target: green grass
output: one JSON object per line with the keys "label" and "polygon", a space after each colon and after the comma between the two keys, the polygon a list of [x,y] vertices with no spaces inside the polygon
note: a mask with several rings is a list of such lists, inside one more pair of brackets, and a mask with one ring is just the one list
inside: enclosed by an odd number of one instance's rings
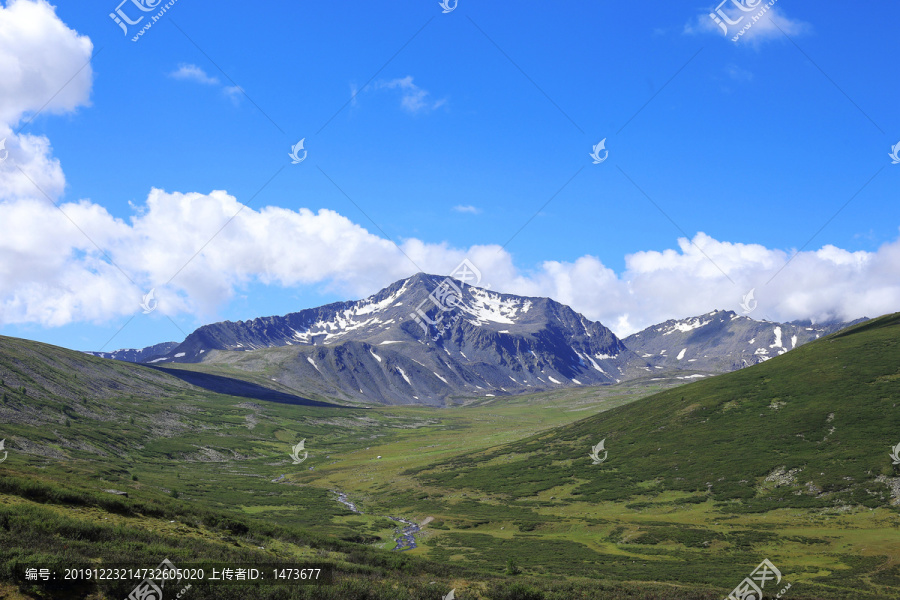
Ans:
{"label": "green grass", "polygon": [[[894,317],[869,325],[854,335],[846,334],[802,347],[768,363],[654,395],[638,404],[623,406],[560,429],[477,454],[463,454],[435,466],[425,480],[438,484],[522,497],[575,483],[570,495],[591,502],[629,500],[644,493],[643,483],[655,482],[654,489],[701,494],[718,503],[742,502],[732,510],[748,512],[790,508],[824,508],[846,505],[874,508],[886,506],[890,497],[887,486],[875,481],[878,475],[894,474],[888,451],[900,431],[900,412],[894,409],[900,394],[900,357],[900,318]],[[794,485],[766,485],[763,479],[777,468],[800,470]],[[611,459],[596,467],[586,457],[588,448],[604,437]],[[823,493],[810,493],[808,483]]]}
{"label": "green grass", "polygon": [[[460,491],[500,507],[534,506],[535,513],[570,519],[574,527],[568,532],[539,523],[533,542],[517,553],[527,572],[529,555],[536,570],[566,550],[542,551],[550,539],[584,543],[598,552],[594,560],[603,565],[611,544],[638,557],[653,556],[652,571],[657,580],[692,581],[685,564],[703,564],[704,582],[726,587],[735,577],[736,564],[753,566],[767,556],[823,597],[852,593],[896,598],[895,571],[900,558],[898,509],[880,475],[898,476],[887,453],[900,433],[900,376],[900,317],[892,315],[798,349],[762,365],[663,392],[557,429],[485,450],[465,453],[405,471],[424,487]],[[446,560],[453,554],[491,560],[489,550],[504,533],[474,522],[482,537],[463,532],[439,536],[435,555]],[[588,448],[605,437],[610,456],[602,465],[591,465]],[[648,573],[625,575],[630,566],[616,564],[615,569],[598,568],[602,576],[644,580]],[[795,473],[795,481],[778,484],[765,479],[779,469]],[[444,514],[465,515],[456,504],[444,510]],[[577,560],[561,561],[578,571]],[[584,524],[598,518],[596,527]]]}
{"label": "green grass", "polygon": [[[900,518],[881,476],[898,477],[887,454],[900,432],[900,319],[895,314],[799,348],[756,367],[678,387],[650,381],[491,399],[458,399],[467,406],[348,408],[294,406],[205,392],[152,369],[85,356],[31,342],[0,337],[0,434],[10,455],[0,466],[0,565],[124,555],[155,565],[166,555],[175,560],[314,560],[335,565],[339,582],[329,589],[244,590],[247,598],[439,598],[455,586],[458,598],[721,598],[767,556],[783,571],[791,598],[900,598]],[[392,554],[394,524],[387,515],[422,521],[430,516],[415,551]],[[311,457],[300,465],[291,465],[289,447],[304,438]],[[365,514],[353,514],[333,499],[332,488],[346,492]],[[587,451],[605,437],[608,461],[592,466]],[[795,481],[780,486],[764,479],[778,469],[795,473]],[[228,597],[222,588],[197,589],[191,598]],[[0,595],[39,592],[0,587]],[[104,489],[126,490],[128,498],[105,493]],[[117,590],[100,590],[101,597],[116,597]],[[522,573],[508,573],[510,560]],[[218,366],[219,374],[238,375]],[[9,582],[9,566],[0,577]]]}

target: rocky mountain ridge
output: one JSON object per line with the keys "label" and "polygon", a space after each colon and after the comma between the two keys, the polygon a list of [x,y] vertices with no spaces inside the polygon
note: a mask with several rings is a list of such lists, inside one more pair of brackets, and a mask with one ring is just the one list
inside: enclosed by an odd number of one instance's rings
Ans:
{"label": "rocky mountain ridge", "polygon": [[688,319],[666,321],[621,340],[606,327],[549,298],[524,297],[487,290],[450,278],[418,273],[359,301],[338,302],[289,314],[235,322],[228,321],[201,326],[179,344],[162,344],[142,350],[109,353],[111,357],[163,367],[173,363],[200,363],[269,374],[271,380],[297,390],[310,390],[348,400],[399,403],[443,404],[456,398],[487,397],[572,386],[612,384],[640,378],[675,377],[682,379],[700,378],[754,364],[846,326],[842,323],[819,327],[756,321],[726,310]]}

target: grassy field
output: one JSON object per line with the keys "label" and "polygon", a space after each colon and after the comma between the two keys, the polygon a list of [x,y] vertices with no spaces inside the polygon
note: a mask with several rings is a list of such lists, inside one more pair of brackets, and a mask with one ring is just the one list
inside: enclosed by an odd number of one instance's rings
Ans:
{"label": "grassy field", "polygon": [[[11,584],[13,569],[22,564],[65,565],[77,559],[123,557],[152,567],[168,556],[175,564],[199,560],[316,561],[336,567],[336,585],[319,588],[193,588],[189,598],[439,598],[455,587],[457,598],[686,598],[722,598],[767,557],[782,571],[785,598],[900,598],[900,517],[890,486],[900,482],[887,451],[900,441],[900,321],[896,315],[802,347],[754,368],[675,388],[676,381],[650,381],[495,399],[459,399],[468,406],[367,408],[302,406],[201,391],[150,369],[87,357],[29,342],[0,338],[0,439],[5,439],[8,458],[0,464],[0,565],[0,597],[126,597],[128,590],[110,588],[64,592]],[[392,553],[395,524],[388,515],[423,523],[417,549]],[[609,458],[592,466],[589,448],[605,437]],[[303,438],[310,457],[294,466],[288,452]],[[331,490],[344,491],[364,514],[348,511]],[[127,491],[128,498],[104,490]]]}

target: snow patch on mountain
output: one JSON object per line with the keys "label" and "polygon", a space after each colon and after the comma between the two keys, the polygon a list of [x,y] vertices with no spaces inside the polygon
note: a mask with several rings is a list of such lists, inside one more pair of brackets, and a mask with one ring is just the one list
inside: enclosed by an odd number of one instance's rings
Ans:
{"label": "snow patch on mountain", "polygon": [[774,327],[774,333],[775,339],[774,343],[769,346],[771,348],[782,348],[782,332],[781,327]]}
{"label": "snow patch on mountain", "polygon": [[[702,327],[712,322],[708,320],[703,321],[699,318],[693,318],[674,323],[663,335],[669,335],[678,332],[687,332]],[[656,331],[661,331],[665,328],[660,328]],[[711,315],[716,313],[712,312]]]}
{"label": "snow patch on mountain", "polygon": [[461,309],[474,317],[473,324],[479,326],[489,322],[504,324],[515,324],[514,320],[519,312],[527,313],[533,303],[529,300],[523,300],[513,297],[505,298],[500,294],[471,286],[467,288],[472,299],[471,305],[460,305]]}
{"label": "snow patch on mountain", "polygon": [[357,306],[346,312],[356,315],[366,315],[385,310],[395,303],[396,301],[405,291],[409,282],[408,278],[397,291],[378,302],[374,302],[371,298],[359,302]]}
{"label": "snow patch on mountain", "polygon": [[605,374],[603,370],[593,359],[593,358],[588,355],[582,355],[579,351],[575,351],[576,355],[583,360],[583,359],[587,359],[590,363],[593,368],[598,371]]}

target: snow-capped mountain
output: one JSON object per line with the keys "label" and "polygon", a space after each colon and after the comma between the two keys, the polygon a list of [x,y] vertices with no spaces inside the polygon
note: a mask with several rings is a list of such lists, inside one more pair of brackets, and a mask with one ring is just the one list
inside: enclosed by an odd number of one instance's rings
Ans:
{"label": "snow-capped mountain", "polygon": [[117,351],[107,356],[164,367],[175,362],[227,365],[300,392],[363,402],[442,404],[458,398],[486,397],[574,386],[606,384],[640,378],[677,378],[687,380],[742,368],[775,356],[848,325],[781,324],[754,320],[723,310],[688,319],[666,321],[620,341],[609,329],[550,299],[525,297],[485,290],[453,279],[420,273],[359,301],[340,302],[285,315],[235,322],[226,321],[200,327],[179,344],[164,344],[141,350]]}
{"label": "snow-capped mountain", "polygon": [[122,349],[111,352],[89,352],[87,353],[95,356],[128,362],[140,363],[145,362],[164,355],[177,346],[179,342],[164,342],[141,349]]}
{"label": "snow-capped mountain", "polygon": [[704,315],[686,319],[666,321],[629,336],[623,340],[626,346],[649,364],[645,368],[652,372],[665,372],[675,369],[689,369],[717,373],[735,370],[765,361],[806,343],[863,320],[846,323],[832,323],[816,325],[809,323],[779,323],[755,320],[731,311],[714,311]]}
{"label": "snow-capped mountain", "polygon": [[453,396],[489,396],[567,386],[611,383],[635,376],[635,357],[608,328],[587,319],[566,306],[546,298],[529,298],[489,291],[452,279],[419,273],[360,301],[335,303],[282,316],[267,317],[241,322],[222,322],[201,327],[189,335],[184,342],[148,362],[160,366],[175,362],[225,363],[256,371],[264,361],[277,382],[298,389],[314,389],[322,393],[339,393],[349,399],[400,402],[440,403]]}

